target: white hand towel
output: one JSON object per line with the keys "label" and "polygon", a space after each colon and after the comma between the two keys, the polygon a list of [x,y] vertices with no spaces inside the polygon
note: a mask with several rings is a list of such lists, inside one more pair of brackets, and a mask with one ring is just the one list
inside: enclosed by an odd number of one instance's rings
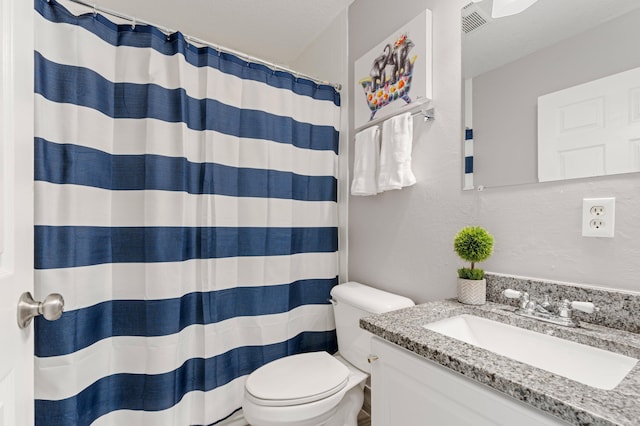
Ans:
{"label": "white hand towel", "polygon": [[380,152],[379,139],[379,126],[374,126],[357,133],[355,137],[355,153],[353,177],[351,189],[351,194],[363,196],[374,195],[378,193],[377,188],[378,166]]}
{"label": "white hand towel", "polygon": [[416,179],[411,168],[411,161],[413,137],[413,121],[411,113],[404,113],[385,121],[382,126],[382,136],[380,156],[380,163],[378,179],[378,192],[402,188],[416,184]]}

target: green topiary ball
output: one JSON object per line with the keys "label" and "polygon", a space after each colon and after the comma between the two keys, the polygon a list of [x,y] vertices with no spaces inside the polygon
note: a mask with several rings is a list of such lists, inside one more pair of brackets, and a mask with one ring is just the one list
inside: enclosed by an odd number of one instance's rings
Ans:
{"label": "green topiary ball", "polygon": [[472,263],[471,268],[473,270],[474,263],[483,261],[489,258],[492,254],[494,242],[493,236],[488,233],[484,228],[475,226],[470,226],[462,229],[454,238],[454,248],[457,254],[463,259]]}

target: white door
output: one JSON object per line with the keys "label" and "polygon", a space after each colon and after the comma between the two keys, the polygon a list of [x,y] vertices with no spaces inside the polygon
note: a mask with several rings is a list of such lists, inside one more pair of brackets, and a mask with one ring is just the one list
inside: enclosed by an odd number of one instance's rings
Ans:
{"label": "white door", "polygon": [[21,331],[17,324],[17,302],[23,292],[33,290],[33,73],[33,2],[24,0],[0,0],[1,25],[0,34],[0,51],[2,59],[0,95],[0,411],[0,426],[20,426],[33,424],[33,325]]}
{"label": "white door", "polygon": [[543,96],[538,98],[538,176],[540,181],[546,181],[634,172],[640,171],[640,67]]}

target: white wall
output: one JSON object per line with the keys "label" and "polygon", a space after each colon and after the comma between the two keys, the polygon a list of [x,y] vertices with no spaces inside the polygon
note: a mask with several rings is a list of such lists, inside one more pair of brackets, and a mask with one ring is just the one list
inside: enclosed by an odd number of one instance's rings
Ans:
{"label": "white wall", "polygon": [[[478,212],[477,221],[492,230],[498,244],[494,255],[485,265],[486,269],[498,272],[587,284],[623,290],[640,291],[640,190],[640,173],[613,177],[568,181],[561,183],[539,184],[491,189],[477,194]],[[585,238],[581,236],[582,198],[616,196],[616,227],[614,239],[600,238]]]}
{"label": "white wall", "polygon": [[[469,192],[461,191],[461,135],[460,8],[466,1],[434,0],[406,0],[400,8],[385,0],[356,0],[349,9],[349,76],[353,77],[353,62],[426,7],[433,11],[434,104],[436,120],[426,123],[416,120],[413,157],[413,166],[418,182],[415,186],[370,197],[351,197],[349,209],[349,278],[406,295],[418,302],[455,296],[456,269],[462,264],[453,251],[451,242],[456,232],[465,225],[476,224],[484,226],[496,237],[494,257],[482,265],[489,271],[588,284],[640,292],[640,174],[577,180],[559,183],[524,185]],[[616,234],[615,239],[581,238],[581,215],[582,197],[616,196]],[[353,109],[350,105],[350,153],[353,154]],[[354,96],[354,86],[350,83],[349,95]]]}
{"label": "white wall", "polygon": [[[475,196],[462,193],[461,157],[461,135],[460,8],[457,1],[443,0],[407,0],[400,4],[384,0],[356,0],[349,9],[349,48],[350,76],[353,80],[353,62],[423,10],[429,7],[433,13],[433,101],[436,117],[434,121],[425,123],[417,118],[414,123],[413,171],[418,181],[413,187],[387,192],[371,197],[351,197],[349,211],[349,279],[366,283],[411,297],[418,302],[455,296],[456,270],[460,265],[453,249],[452,238],[462,225],[473,224]],[[350,111],[350,140],[353,140],[353,107]],[[350,84],[350,96],[362,96],[358,91]],[[353,153],[353,142],[349,151]]]}
{"label": "white wall", "polygon": [[348,120],[349,103],[348,94],[348,57],[347,46],[348,28],[347,11],[343,10],[329,27],[310,45],[306,48],[302,55],[291,64],[292,68],[299,71],[333,83],[338,83],[342,85],[341,96],[341,124],[339,144],[339,182],[338,186],[339,220],[340,225],[339,236],[340,269],[339,273],[341,282],[347,281],[348,273],[347,269],[348,261],[348,205],[349,165]]}

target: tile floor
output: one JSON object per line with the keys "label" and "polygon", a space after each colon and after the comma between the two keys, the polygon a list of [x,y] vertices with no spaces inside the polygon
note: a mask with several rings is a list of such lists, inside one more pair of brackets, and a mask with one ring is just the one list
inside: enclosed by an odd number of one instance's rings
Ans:
{"label": "tile floor", "polygon": [[371,426],[371,420],[370,415],[363,411],[361,411],[358,417],[358,426]]}

